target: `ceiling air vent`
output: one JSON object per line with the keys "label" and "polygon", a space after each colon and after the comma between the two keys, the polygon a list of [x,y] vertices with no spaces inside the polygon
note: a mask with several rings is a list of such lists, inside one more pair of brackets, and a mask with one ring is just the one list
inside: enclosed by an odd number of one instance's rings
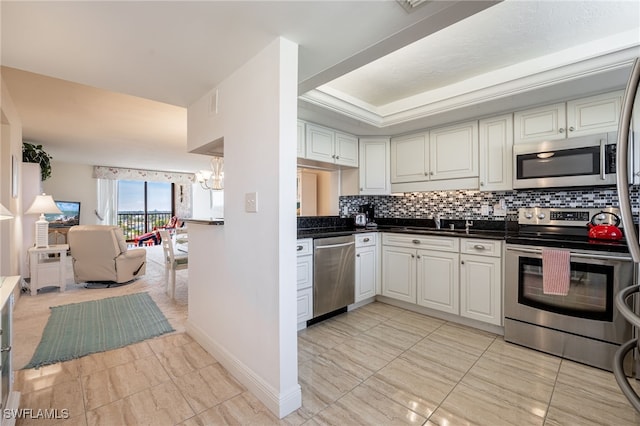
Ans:
{"label": "ceiling air vent", "polygon": [[430,2],[432,0],[397,0],[398,3],[404,8],[406,12],[410,13],[414,11],[421,6],[425,4]]}

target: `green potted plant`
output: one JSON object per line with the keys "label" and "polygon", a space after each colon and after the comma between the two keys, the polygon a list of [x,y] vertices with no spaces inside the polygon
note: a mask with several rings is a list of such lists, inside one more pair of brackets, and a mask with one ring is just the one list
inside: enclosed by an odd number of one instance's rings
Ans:
{"label": "green potted plant", "polygon": [[51,176],[51,170],[50,159],[53,158],[43,150],[42,145],[35,145],[27,142],[23,142],[22,152],[23,156],[23,162],[34,163],[39,163],[41,170],[41,178],[43,182],[45,180]]}

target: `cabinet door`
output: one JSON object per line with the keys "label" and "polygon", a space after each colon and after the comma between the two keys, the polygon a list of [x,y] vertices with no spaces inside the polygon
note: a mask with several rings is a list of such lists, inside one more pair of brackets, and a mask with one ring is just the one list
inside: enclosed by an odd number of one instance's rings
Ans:
{"label": "cabinet door", "polygon": [[428,167],[429,163],[428,136],[427,132],[422,134],[405,136],[391,139],[391,183],[413,182],[429,180]]}
{"label": "cabinet door", "polygon": [[418,250],[417,269],[417,303],[422,306],[458,315],[459,313],[459,260],[460,256],[458,253],[440,252],[435,252],[423,250]]}
{"label": "cabinet door", "polygon": [[356,249],[356,266],[355,275],[356,279],[355,286],[355,302],[361,301],[376,295],[376,283],[377,271],[376,246],[368,246],[366,247]]}
{"label": "cabinet door", "polygon": [[429,134],[430,164],[430,180],[436,180],[452,179],[461,178],[478,177],[478,125],[477,121],[473,121],[456,125],[431,130]]}
{"label": "cabinet door", "polygon": [[566,123],[565,102],[518,112],[514,113],[514,143],[523,143],[540,141],[545,140],[553,140],[564,139],[566,135],[565,127]]}
{"label": "cabinet door", "polygon": [[297,125],[297,157],[304,158],[305,156],[305,126],[304,122],[298,120]]}
{"label": "cabinet door", "polygon": [[358,138],[354,136],[338,132],[335,132],[335,146],[334,150],[335,156],[335,163],[338,164],[348,166],[358,167]]}
{"label": "cabinet door", "polygon": [[306,126],[306,138],[305,142],[306,146],[306,153],[305,158],[325,162],[333,163],[335,154],[334,149],[335,132],[333,130],[319,126],[307,123]]}
{"label": "cabinet door", "polygon": [[382,295],[411,303],[416,303],[416,276],[415,267],[416,261],[415,254],[415,250],[401,247],[383,246],[383,268]]}
{"label": "cabinet door", "polygon": [[511,114],[509,114],[479,121],[479,153],[480,161],[479,165],[480,191],[500,191],[513,189],[512,173],[513,167],[513,118]]}
{"label": "cabinet door", "polygon": [[572,137],[598,133],[603,132],[615,132],[618,128],[618,118],[620,114],[622,99],[624,92],[620,91],[571,101],[567,102],[567,121],[568,137]]}
{"label": "cabinet door", "polygon": [[308,255],[306,256],[299,256],[297,259],[297,289],[300,290],[307,288],[311,288],[313,280],[313,255]]}
{"label": "cabinet door", "polygon": [[390,143],[388,138],[378,139],[360,139],[360,145],[359,172],[359,195],[386,195],[390,194]]}
{"label": "cabinet door", "polygon": [[313,315],[313,288],[306,288],[308,289],[299,290],[297,293],[297,322],[300,323],[312,319]]}
{"label": "cabinet door", "polygon": [[460,299],[461,307],[460,312],[461,316],[496,325],[502,325],[501,293],[501,258],[472,255],[461,255],[460,276]]}

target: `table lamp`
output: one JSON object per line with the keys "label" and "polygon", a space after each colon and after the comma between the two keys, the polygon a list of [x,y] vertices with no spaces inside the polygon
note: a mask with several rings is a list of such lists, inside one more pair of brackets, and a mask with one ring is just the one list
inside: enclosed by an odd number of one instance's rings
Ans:
{"label": "table lamp", "polygon": [[4,205],[0,204],[0,221],[3,220],[5,220],[13,218],[14,216]]}
{"label": "table lamp", "polygon": [[48,231],[49,223],[45,218],[44,214],[62,214],[62,211],[57,207],[51,195],[41,194],[43,195],[37,195],[29,208],[25,212],[25,214],[40,214],[39,218],[35,223],[35,248],[44,248],[48,247]]}

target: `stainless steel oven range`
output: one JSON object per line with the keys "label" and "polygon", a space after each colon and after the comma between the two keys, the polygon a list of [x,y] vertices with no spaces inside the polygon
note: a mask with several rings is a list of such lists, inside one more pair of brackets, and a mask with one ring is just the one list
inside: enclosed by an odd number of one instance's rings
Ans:
{"label": "stainless steel oven range", "polygon": [[[514,343],[611,371],[613,356],[620,345],[631,338],[632,328],[619,313],[614,302],[615,294],[634,283],[634,265],[624,240],[613,241],[589,239],[587,223],[594,217],[597,223],[609,224],[613,215],[605,214],[600,215],[601,209],[562,209],[524,208],[519,210],[518,231],[507,235],[505,282],[505,340]],[[544,294],[543,283],[542,251],[546,248],[559,248],[570,251],[568,295]],[[631,373],[631,358],[625,368]],[[605,209],[610,212],[617,213],[612,209]]]}

